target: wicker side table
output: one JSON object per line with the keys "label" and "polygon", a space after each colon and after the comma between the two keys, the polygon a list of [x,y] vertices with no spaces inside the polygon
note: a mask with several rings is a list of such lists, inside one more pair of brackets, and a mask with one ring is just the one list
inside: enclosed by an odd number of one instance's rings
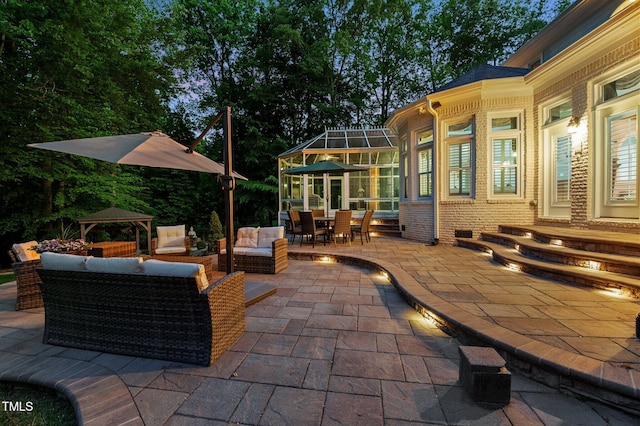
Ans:
{"label": "wicker side table", "polygon": [[109,241],[107,242],[103,242],[93,243],[89,249],[87,254],[97,257],[136,257],[136,241]]}

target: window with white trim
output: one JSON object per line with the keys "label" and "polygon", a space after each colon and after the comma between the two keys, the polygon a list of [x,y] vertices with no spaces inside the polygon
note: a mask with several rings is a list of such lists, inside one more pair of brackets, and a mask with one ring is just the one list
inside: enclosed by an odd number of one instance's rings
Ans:
{"label": "window with white trim", "polygon": [[418,133],[417,144],[417,156],[418,164],[417,168],[418,176],[418,197],[433,197],[433,129],[431,128]]}
{"label": "window with white trim", "polygon": [[468,197],[472,196],[473,183],[473,138],[474,132],[473,119],[469,119],[468,121],[446,125],[446,136],[448,175],[448,194],[453,197],[464,196]]}
{"label": "window with white trim", "polygon": [[596,205],[596,217],[640,218],[640,200],[638,196],[640,189],[638,178],[638,140],[639,134],[638,117],[640,113],[640,69],[622,71],[595,85],[597,98],[599,103],[596,107],[596,142],[596,158],[600,159],[597,164],[596,174],[598,187],[597,196],[599,201]]}
{"label": "window with white trim", "polygon": [[521,194],[521,146],[520,113],[506,115],[492,116],[489,120],[489,137],[491,149],[491,193],[495,196],[512,196]]}
{"label": "window with white trim", "polygon": [[408,149],[407,138],[406,134],[403,134],[400,139],[400,152],[402,164],[402,169],[403,189],[402,198],[407,200],[410,196],[409,191],[409,178],[410,174],[409,165],[409,156]]}
{"label": "window with white trim", "polygon": [[606,117],[607,126],[606,131],[608,154],[607,158],[608,164],[607,201],[611,204],[636,204],[637,200],[637,147],[638,117],[637,108]]}

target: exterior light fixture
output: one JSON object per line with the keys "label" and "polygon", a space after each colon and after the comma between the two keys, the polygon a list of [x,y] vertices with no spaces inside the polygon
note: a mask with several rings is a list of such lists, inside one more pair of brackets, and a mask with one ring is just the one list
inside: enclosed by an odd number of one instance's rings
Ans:
{"label": "exterior light fixture", "polygon": [[567,132],[572,135],[577,133],[580,123],[580,117],[575,116],[570,118],[567,128]]}

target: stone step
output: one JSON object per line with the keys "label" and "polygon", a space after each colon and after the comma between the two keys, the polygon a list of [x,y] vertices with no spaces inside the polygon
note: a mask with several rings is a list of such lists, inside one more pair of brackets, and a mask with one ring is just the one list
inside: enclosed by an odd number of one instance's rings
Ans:
{"label": "stone step", "polygon": [[384,218],[376,218],[374,217],[370,225],[370,232],[377,234],[375,235],[397,236],[401,236],[401,232],[399,227],[399,223],[398,219]]}
{"label": "stone step", "polygon": [[529,237],[537,241],[585,251],[633,256],[640,256],[640,235],[629,233],[600,231],[596,230],[585,230],[569,228],[549,227],[533,227],[510,225],[499,225],[499,232],[503,233]]}
{"label": "stone step", "polygon": [[610,291],[616,291],[629,296],[640,298],[640,279],[634,276],[592,269],[587,269],[577,266],[552,263],[526,257],[514,249],[492,242],[473,239],[460,239],[456,240],[458,246],[483,251],[491,254],[493,259],[511,269],[527,273],[544,278],[558,280],[579,285],[594,287]]}
{"label": "stone step", "polygon": [[575,266],[579,267],[629,275],[640,276],[640,258],[633,256],[593,252],[539,242],[527,237],[510,234],[483,232],[479,235],[481,240],[497,243],[515,249],[525,256],[544,261]]}

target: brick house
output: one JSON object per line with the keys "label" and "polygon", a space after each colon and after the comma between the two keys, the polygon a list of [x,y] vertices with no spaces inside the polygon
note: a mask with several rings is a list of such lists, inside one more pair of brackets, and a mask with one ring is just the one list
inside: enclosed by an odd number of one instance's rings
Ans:
{"label": "brick house", "polygon": [[384,125],[397,133],[399,146],[400,182],[399,223],[403,237],[428,242],[453,243],[456,236],[474,236],[483,231],[495,231],[499,225],[544,225],[640,233],[640,212],[638,170],[638,116],[640,112],[640,1],[626,0],[578,0],[500,66],[482,65],[432,93],[393,112]]}

